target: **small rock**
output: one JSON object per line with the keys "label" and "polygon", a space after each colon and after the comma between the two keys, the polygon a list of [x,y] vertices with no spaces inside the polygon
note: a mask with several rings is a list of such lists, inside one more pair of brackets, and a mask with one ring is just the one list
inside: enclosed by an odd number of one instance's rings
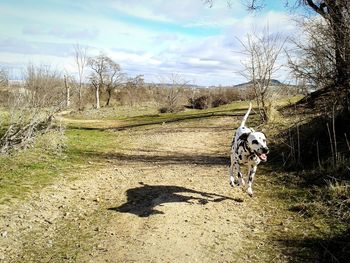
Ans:
{"label": "small rock", "polygon": [[102,245],[98,245],[97,248],[99,250],[105,250],[105,249]]}
{"label": "small rock", "polygon": [[49,224],[53,224],[53,222],[52,221],[48,219],[45,219],[43,220]]}
{"label": "small rock", "polygon": [[1,233],[1,235],[2,237],[6,238],[8,234],[7,231],[5,231]]}

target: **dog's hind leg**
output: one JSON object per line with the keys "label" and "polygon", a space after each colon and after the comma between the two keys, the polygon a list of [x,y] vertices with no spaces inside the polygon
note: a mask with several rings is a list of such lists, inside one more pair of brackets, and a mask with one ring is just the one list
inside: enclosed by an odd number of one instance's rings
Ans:
{"label": "dog's hind leg", "polygon": [[248,180],[248,187],[247,191],[250,196],[254,195],[253,194],[252,187],[253,180],[257,169],[257,166],[255,165],[251,165],[250,167],[249,165]]}
{"label": "dog's hind leg", "polygon": [[232,154],[231,153],[231,158],[229,170],[230,178],[230,184],[233,188],[234,186],[234,172],[235,164],[236,160],[234,158]]}

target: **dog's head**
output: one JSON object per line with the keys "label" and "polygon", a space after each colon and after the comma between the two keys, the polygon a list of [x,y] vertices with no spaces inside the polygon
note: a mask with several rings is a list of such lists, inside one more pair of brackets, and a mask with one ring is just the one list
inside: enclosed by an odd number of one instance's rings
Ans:
{"label": "dog's head", "polygon": [[251,150],[253,152],[259,157],[261,161],[266,162],[267,160],[267,154],[269,153],[269,149],[267,146],[267,142],[265,134],[261,132],[252,132],[248,134],[247,138],[247,142],[248,146]]}

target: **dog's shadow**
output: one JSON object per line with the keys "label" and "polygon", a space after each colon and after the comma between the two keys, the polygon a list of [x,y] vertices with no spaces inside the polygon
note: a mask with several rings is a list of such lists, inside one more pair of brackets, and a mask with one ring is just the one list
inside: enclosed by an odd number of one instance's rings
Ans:
{"label": "dog's shadow", "polygon": [[129,213],[134,214],[140,217],[147,217],[156,214],[163,214],[164,212],[155,209],[155,207],[160,206],[165,203],[183,202],[187,203],[204,205],[210,202],[220,202],[226,200],[232,200],[238,202],[242,202],[242,199],[229,197],[213,193],[198,191],[179,186],[157,185],[149,185],[141,183],[141,187],[132,188],[126,191],[127,198],[127,202],[118,207],[109,208],[108,210],[124,213]]}

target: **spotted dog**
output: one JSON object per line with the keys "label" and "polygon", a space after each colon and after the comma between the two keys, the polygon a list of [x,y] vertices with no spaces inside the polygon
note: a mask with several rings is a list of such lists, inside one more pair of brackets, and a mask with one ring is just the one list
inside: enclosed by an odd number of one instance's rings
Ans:
{"label": "spotted dog", "polygon": [[230,185],[233,187],[235,183],[234,180],[234,175],[237,174],[238,178],[238,185],[244,186],[245,184],[242,174],[240,170],[241,166],[246,165],[248,166],[248,186],[247,191],[250,196],[254,195],[252,189],[252,184],[257,168],[257,166],[261,161],[266,162],[269,151],[264,133],[254,131],[254,129],[246,127],[245,123],[249,115],[252,108],[251,102],[249,108],[236,132],[234,139],[232,143],[231,150],[230,181]]}

